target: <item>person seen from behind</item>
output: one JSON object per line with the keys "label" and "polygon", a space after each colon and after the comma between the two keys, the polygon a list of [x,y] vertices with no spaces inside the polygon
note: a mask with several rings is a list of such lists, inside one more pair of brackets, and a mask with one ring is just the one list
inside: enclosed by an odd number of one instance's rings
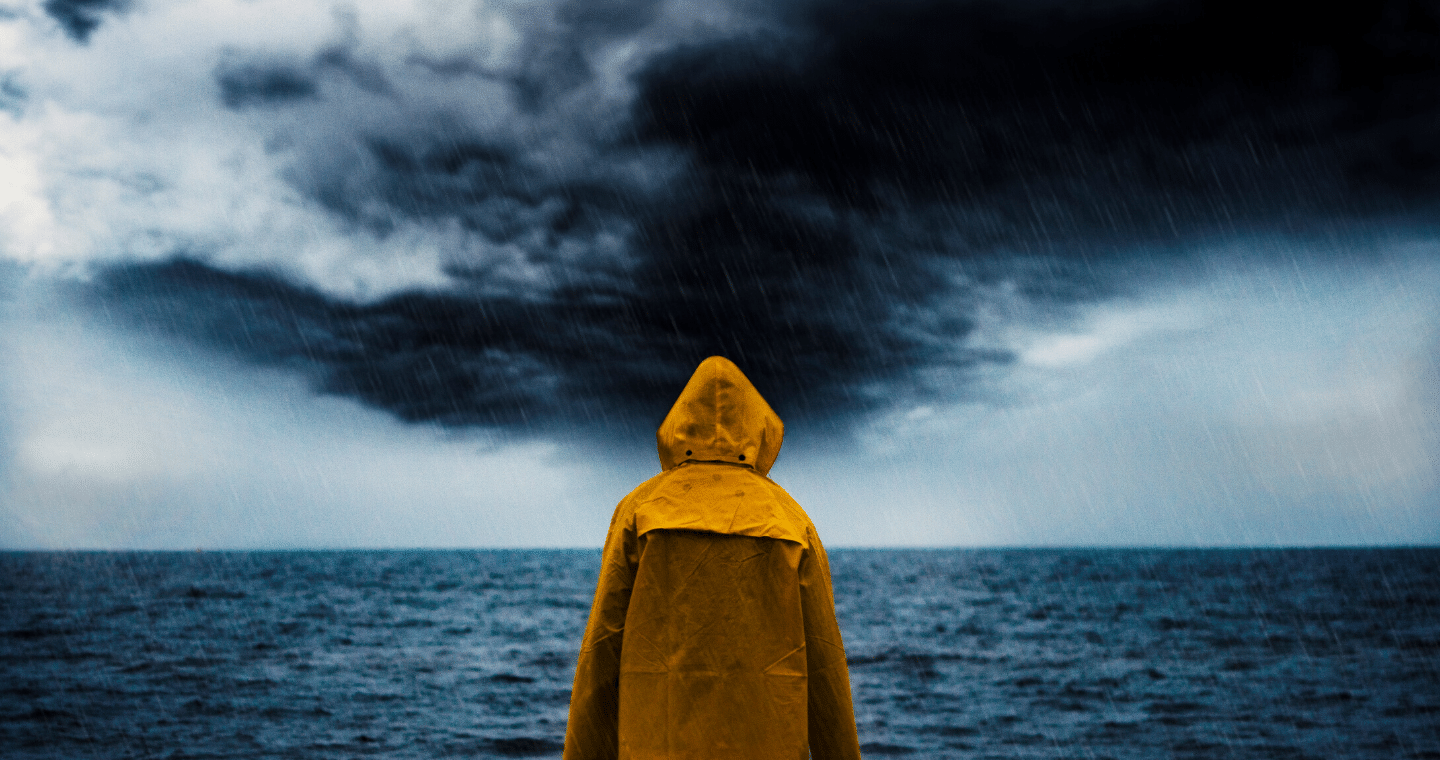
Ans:
{"label": "person seen from behind", "polygon": [[617,507],[606,539],[598,585],[577,666],[564,748],[563,760],[860,760],[844,647],[835,615],[828,559],[813,524],[801,507],[767,475],[780,449],[784,425],[738,367],[720,356],[702,361],[656,433],[662,472],[634,489]]}

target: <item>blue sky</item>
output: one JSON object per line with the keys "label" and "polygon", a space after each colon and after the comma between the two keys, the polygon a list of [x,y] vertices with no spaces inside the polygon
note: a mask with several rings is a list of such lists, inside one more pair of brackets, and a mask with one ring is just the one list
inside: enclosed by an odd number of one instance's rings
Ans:
{"label": "blue sky", "polygon": [[353,7],[210,0],[186,4],[18,3],[0,15],[0,271],[0,539],[5,548],[228,548],[599,545],[615,501],[657,468],[652,431],[700,358],[729,355],[787,421],[787,442],[774,471],[833,545],[1301,545],[1434,543],[1440,539],[1440,245],[1431,28],[1423,10],[1373,16],[1364,4],[1290,20],[1248,17],[1242,5],[895,3],[370,3]]}

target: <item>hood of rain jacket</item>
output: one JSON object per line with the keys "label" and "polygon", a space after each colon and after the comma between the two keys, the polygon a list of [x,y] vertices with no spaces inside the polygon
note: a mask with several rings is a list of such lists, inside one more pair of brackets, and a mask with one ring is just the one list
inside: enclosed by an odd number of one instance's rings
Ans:
{"label": "hood of rain jacket", "polygon": [[633,759],[860,760],[843,644],[835,616],[828,559],[811,520],[790,495],[766,476],[780,449],[784,425],[748,380],[730,361],[714,356],[701,364],[656,433],[662,472],[636,488],[617,506],[606,541],[599,580],[576,670],[564,754],[565,760]]}
{"label": "hood of rain jacket", "polygon": [[750,466],[761,475],[767,475],[779,453],[784,433],[783,423],[738,367],[724,357],[710,357],[701,363],[657,431],[657,446],[663,470],[670,470],[686,461],[718,461]]}

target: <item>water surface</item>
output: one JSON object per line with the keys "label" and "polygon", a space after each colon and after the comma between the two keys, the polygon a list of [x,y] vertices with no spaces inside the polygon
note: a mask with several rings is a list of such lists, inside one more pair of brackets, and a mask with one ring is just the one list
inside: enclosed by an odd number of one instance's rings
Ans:
{"label": "water surface", "polygon": [[[831,554],[838,613],[846,641],[863,750],[871,758],[1440,758],[1440,549],[1369,550],[834,550]],[[599,551],[348,551],[344,552],[0,553],[0,748],[6,758],[306,758],[557,757],[562,744],[573,667],[598,571]]]}

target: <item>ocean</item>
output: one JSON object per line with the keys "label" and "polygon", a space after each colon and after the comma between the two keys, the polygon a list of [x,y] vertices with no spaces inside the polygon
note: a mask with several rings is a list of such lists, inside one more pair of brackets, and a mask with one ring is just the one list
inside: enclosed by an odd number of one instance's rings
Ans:
{"label": "ocean", "polygon": [[[846,645],[863,753],[870,758],[1440,758],[1440,549],[1088,550],[836,550],[831,551],[837,610]],[[0,755],[9,758],[306,758],[559,757],[574,665],[596,580],[599,551],[145,552],[0,553]]]}

